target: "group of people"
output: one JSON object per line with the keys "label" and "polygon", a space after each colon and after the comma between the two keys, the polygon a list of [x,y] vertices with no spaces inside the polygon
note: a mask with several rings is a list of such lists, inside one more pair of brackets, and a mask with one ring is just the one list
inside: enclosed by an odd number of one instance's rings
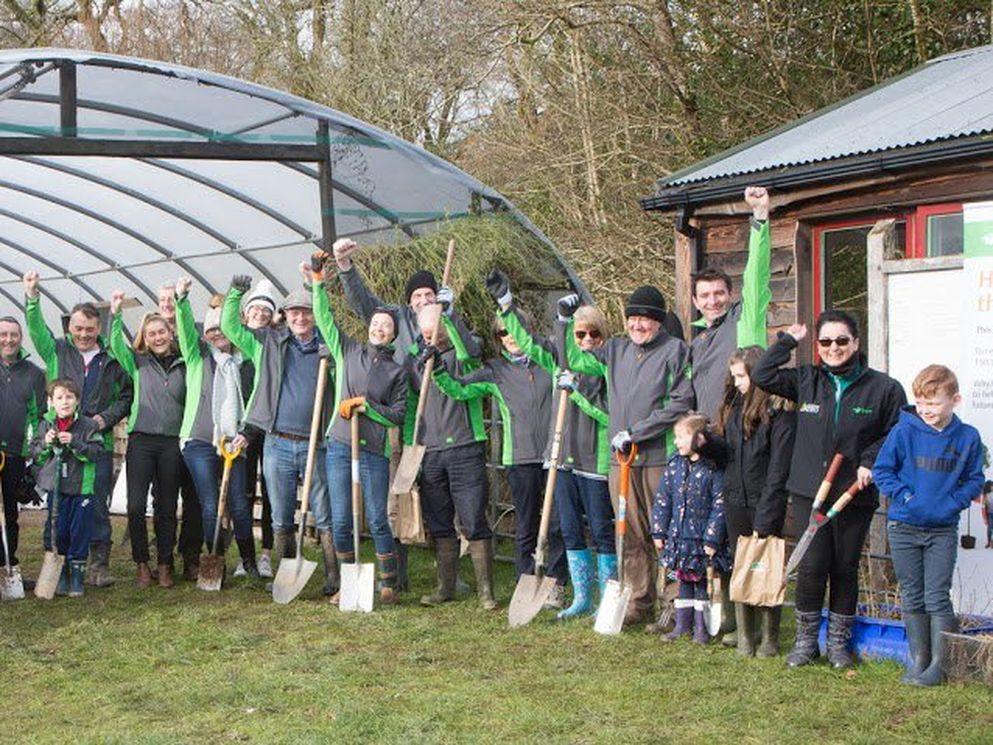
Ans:
{"label": "group of people", "polygon": [[[797,629],[788,665],[803,666],[819,657],[818,634],[828,591],[827,657],[836,668],[855,665],[851,644],[862,550],[881,488],[890,500],[889,533],[914,660],[908,681],[929,684],[940,681],[941,631],[955,628],[949,595],[958,512],[983,491],[982,448],[977,431],[954,417],[958,383],[949,369],[931,365],[913,383],[918,408],[908,407],[901,384],[866,364],[856,320],[844,311],[827,310],[816,320],[817,363],[789,366],[793,352],[809,333],[801,323],[790,327],[766,350],[771,256],[768,192],[751,186],[743,194],[751,210],[748,255],[738,299],[730,276],[714,267],[692,275],[692,302],[700,314],[689,343],[657,287],[641,286],[626,299],[624,335],[608,337],[605,314],[573,294],[558,300],[555,332],[544,338],[518,303],[508,277],[496,269],[485,280],[495,306],[491,359],[481,360],[483,343],[456,310],[454,293],[426,270],[411,275],[399,306],[377,298],[351,260],[358,245],[344,238],[300,267],[305,282],[278,307],[270,289],[236,275],[226,296],[215,299],[198,328],[189,301],[190,280],[182,277],[128,343],[122,319],[123,292],[112,293],[110,344],[98,338],[99,311],[82,303],[69,316],[66,339],[56,339],[41,317],[37,274],[25,275],[26,323],[45,370],[25,359],[18,319],[0,318],[0,394],[4,410],[0,442],[8,457],[3,482],[12,555],[17,543],[15,489],[30,456],[42,467],[42,487],[52,489],[52,462],[61,462],[61,511],[53,540],[68,558],[64,592],[81,595],[88,553],[92,583],[105,585],[111,534],[106,504],[111,478],[112,428],[127,416],[127,520],[139,586],[171,586],[178,493],[195,526],[197,551],[217,519],[220,447],[237,452],[228,500],[243,572],[259,577],[251,515],[260,463],[266,514],[262,554],[274,563],[295,554],[294,519],[316,407],[323,415],[309,502],[324,558],[324,593],[337,603],[340,564],[359,561],[352,548],[350,420],[359,416],[359,467],[366,522],[375,544],[381,603],[392,604],[407,587],[405,546],[395,539],[396,508],[389,489],[393,443],[425,447],[417,483],[424,520],[437,563],[437,588],[420,601],[431,606],[455,599],[462,540],[468,543],[481,606],[496,608],[482,400],[491,396],[500,415],[502,458],[516,513],[516,574],[535,572],[534,555],[560,392],[567,392],[546,571],[557,583],[547,602],[561,619],[589,615],[622,561],[631,597],[624,625],[653,621],[659,585],[678,580],[673,623],[648,623],[667,640],[711,641],[704,618],[708,570],[729,583],[738,541],[744,536],[783,536],[789,503],[795,526],[807,526],[820,482],[836,453],[844,459],[821,511],[854,482],[858,496],[817,533],[798,570],[795,596]],[[778,655],[781,608],[732,604],[724,597],[723,642],[745,655]],[[621,470],[613,454],[636,450],[628,474],[625,555],[617,557],[614,533]],[[367,323],[367,339],[352,339],[341,328],[327,293],[331,285],[339,285],[349,307]],[[152,571],[145,520],[149,490],[154,498],[156,569]],[[414,426],[419,388],[430,359],[434,370],[419,428]],[[321,369],[328,370],[324,401],[315,401]]]}

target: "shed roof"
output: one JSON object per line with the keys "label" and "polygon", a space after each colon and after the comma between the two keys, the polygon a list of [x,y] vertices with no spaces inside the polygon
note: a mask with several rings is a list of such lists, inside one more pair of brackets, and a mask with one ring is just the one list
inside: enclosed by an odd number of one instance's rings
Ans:
{"label": "shed roof", "polygon": [[938,57],[910,71],[691,166],[657,182],[657,196],[642,200],[646,209],[668,209],[683,203],[714,201],[736,193],[743,180],[752,180],[761,173],[764,182],[788,185],[849,177],[874,169],[898,168],[950,157],[970,157],[993,147],[989,134],[993,131],[993,46],[986,46]]}
{"label": "shed roof", "polygon": [[[50,320],[77,301],[107,298],[118,287],[153,306],[156,287],[185,273],[195,278],[191,298],[202,308],[210,292],[225,289],[233,273],[267,276],[283,294],[300,282],[295,267],[329,227],[320,199],[320,161],[330,165],[334,236],[352,236],[361,243],[392,243],[411,238],[470,213],[510,212],[523,227],[551,247],[547,238],[501,194],[439,157],[346,114],[282,92],[216,73],[141,59],[66,49],[24,49],[0,51],[0,315],[19,314],[23,298],[18,284],[21,272],[40,267]],[[583,285],[561,258],[562,270],[579,289]]]}

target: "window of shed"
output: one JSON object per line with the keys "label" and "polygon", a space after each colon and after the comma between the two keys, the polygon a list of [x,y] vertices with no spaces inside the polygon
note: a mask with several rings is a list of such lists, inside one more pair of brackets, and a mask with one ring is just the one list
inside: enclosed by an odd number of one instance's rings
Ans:
{"label": "window of shed", "polygon": [[931,215],[927,216],[926,225],[926,257],[933,257],[963,254],[963,213],[959,213]]}

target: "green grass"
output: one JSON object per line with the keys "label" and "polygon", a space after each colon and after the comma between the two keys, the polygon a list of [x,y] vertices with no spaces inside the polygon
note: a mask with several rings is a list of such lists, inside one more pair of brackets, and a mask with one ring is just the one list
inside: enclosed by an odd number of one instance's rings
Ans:
{"label": "green grass", "polygon": [[[740,660],[732,651],[683,643],[665,645],[637,630],[612,639],[597,636],[588,621],[561,624],[544,615],[524,629],[508,630],[505,612],[487,613],[467,599],[435,610],[416,607],[416,598],[432,585],[432,562],[425,551],[412,553],[412,592],[401,606],[366,615],[343,614],[320,601],[317,577],[290,606],[277,606],[263,593],[236,579],[220,594],[205,594],[186,582],[169,591],[155,587],[138,592],[124,551],[113,556],[117,587],[88,591],[82,600],[25,601],[0,605],[0,742],[403,742],[878,742],[884,739],[926,742],[989,742],[993,724],[993,693],[977,686],[919,690],[899,685],[898,665],[870,662],[847,676],[821,665],[788,673],[782,660]],[[41,563],[36,516],[23,534],[25,572],[32,577]],[[512,590],[510,566],[499,566],[498,589],[504,607]],[[467,559],[462,574],[472,577]]]}

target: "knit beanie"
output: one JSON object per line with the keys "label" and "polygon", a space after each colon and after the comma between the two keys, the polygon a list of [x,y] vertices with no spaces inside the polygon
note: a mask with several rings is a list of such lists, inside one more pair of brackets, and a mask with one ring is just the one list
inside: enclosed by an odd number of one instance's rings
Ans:
{"label": "knit beanie", "polygon": [[269,308],[271,312],[275,313],[277,306],[274,289],[271,281],[267,279],[261,279],[247,297],[244,306],[245,312],[254,305],[262,305]]}
{"label": "knit beanie", "polygon": [[409,279],[406,284],[405,293],[405,298],[408,303],[413,292],[419,289],[426,288],[430,289],[434,292],[437,292],[438,286],[436,279],[430,271],[424,270],[417,270]]}
{"label": "knit beanie", "polygon": [[203,331],[206,332],[212,329],[220,329],[221,308],[213,307],[209,307],[205,314],[203,322]]}
{"label": "knit beanie", "polygon": [[652,286],[646,285],[638,288],[629,296],[624,311],[625,318],[635,315],[651,318],[661,323],[666,319],[666,306],[664,297],[658,289]]}

